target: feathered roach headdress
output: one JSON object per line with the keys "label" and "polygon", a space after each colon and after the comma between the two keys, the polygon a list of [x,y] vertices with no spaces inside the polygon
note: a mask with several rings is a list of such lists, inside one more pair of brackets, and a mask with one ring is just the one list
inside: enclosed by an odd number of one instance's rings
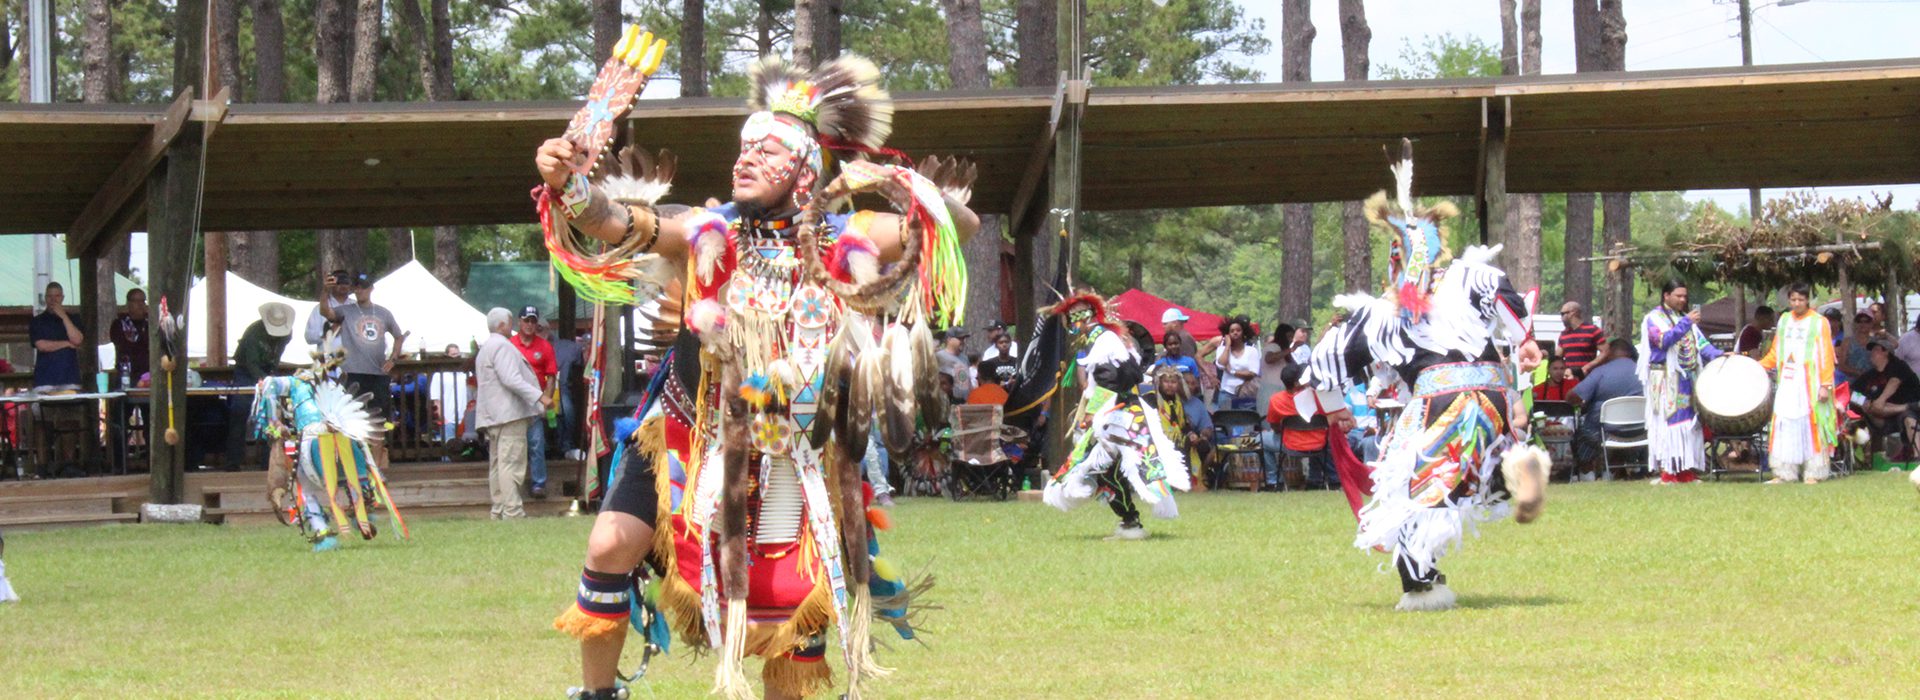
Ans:
{"label": "feathered roach headdress", "polygon": [[1050,307],[1042,309],[1043,313],[1065,317],[1070,323],[1089,319],[1094,323],[1125,338],[1131,337],[1126,328],[1119,318],[1112,311],[1108,301],[1093,293],[1085,293],[1065,298]]}
{"label": "feathered roach headdress", "polygon": [[[753,111],[742,130],[742,144],[757,143],[771,136],[779,139],[811,168],[819,179],[825,176],[825,150],[879,154],[892,128],[893,105],[889,94],[877,85],[881,74],[872,62],[854,54],[834,59],[809,72],[778,57],[764,57],[750,68],[748,105]],[[806,133],[775,117],[780,114],[791,116],[810,126],[813,133]]]}
{"label": "feathered roach headdress", "polygon": [[1418,321],[1430,308],[1428,296],[1435,273],[1452,255],[1445,248],[1446,233],[1442,222],[1459,215],[1458,209],[1449,201],[1441,201],[1430,207],[1418,207],[1412,196],[1413,161],[1410,140],[1403,138],[1401,160],[1390,167],[1396,179],[1396,197],[1390,201],[1385,191],[1377,192],[1365,202],[1364,211],[1370,223],[1395,235],[1390,242],[1389,271],[1395,299],[1404,317],[1411,321]]}

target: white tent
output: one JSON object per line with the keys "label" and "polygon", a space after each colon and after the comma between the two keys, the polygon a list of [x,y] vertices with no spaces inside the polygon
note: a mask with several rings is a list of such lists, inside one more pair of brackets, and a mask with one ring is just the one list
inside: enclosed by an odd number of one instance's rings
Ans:
{"label": "white tent", "polygon": [[401,330],[409,334],[403,347],[410,353],[425,350],[428,355],[441,354],[448,345],[457,345],[464,353],[487,334],[485,314],[475,309],[442,283],[417,261],[411,261],[375,282],[374,301],[391,310]]}
{"label": "white tent", "polygon": [[[229,359],[233,355],[245,330],[259,318],[259,306],[269,302],[287,303],[293,310],[296,321],[292,337],[281,358],[285,362],[303,366],[310,361],[309,347],[302,337],[307,317],[313,312],[314,302],[286,297],[252,284],[229,270],[226,276],[226,341]],[[190,289],[186,319],[188,330],[188,355],[192,358],[204,358],[207,352],[206,307],[206,279],[196,279]],[[150,299],[150,327],[152,332],[158,332],[159,299]],[[112,344],[99,345],[102,367],[111,367],[113,360]],[[179,315],[180,309],[173,309]]]}

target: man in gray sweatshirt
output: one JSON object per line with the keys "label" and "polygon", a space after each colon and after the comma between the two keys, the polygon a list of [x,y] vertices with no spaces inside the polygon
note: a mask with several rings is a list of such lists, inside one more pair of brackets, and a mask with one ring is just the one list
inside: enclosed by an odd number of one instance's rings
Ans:
{"label": "man in gray sweatshirt", "polygon": [[511,312],[497,307],[490,310],[487,317],[490,332],[476,355],[474,370],[477,388],[475,405],[477,426],[489,439],[490,468],[489,477],[493,519],[525,517],[521,492],[526,483],[528,464],[528,430],[532,421],[547,411],[549,404],[531,367],[509,338],[513,321]]}

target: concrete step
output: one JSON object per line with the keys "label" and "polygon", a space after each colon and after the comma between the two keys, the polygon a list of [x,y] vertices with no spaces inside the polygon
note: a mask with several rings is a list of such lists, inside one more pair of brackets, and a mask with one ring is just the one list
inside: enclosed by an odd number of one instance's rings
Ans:
{"label": "concrete step", "polygon": [[0,517],[0,528],[9,531],[89,525],[99,525],[119,523],[133,523],[138,521],[140,515],[133,513],[96,513],[94,514],[53,514],[13,517]]}

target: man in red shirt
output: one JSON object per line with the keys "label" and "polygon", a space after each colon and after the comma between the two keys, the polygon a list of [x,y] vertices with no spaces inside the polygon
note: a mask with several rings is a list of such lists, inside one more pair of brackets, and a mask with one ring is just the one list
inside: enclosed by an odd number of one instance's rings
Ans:
{"label": "man in red shirt", "polygon": [[[1266,420],[1280,436],[1281,446],[1288,457],[1306,457],[1313,481],[1308,485],[1334,489],[1340,488],[1339,477],[1333,468],[1329,442],[1329,426],[1339,427],[1342,437],[1353,424],[1352,415],[1343,403],[1330,407],[1319,404],[1318,393],[1301,381],[1306,366],[1291,363],[1282,372],[1281,378],[1287,390],[1273,394],[1269,401]],[[1303,403],[1313,407],[1313,414],[1309,417],[1303,416],[1299,405]]]}
{"label": "man in red shirt", "polygon": [[[558,367],[551,343],[545,339],[540,327],[540,315],[537,307],[529,305],[522,309],[519,331],[513,338],[513,345],[526,359],[539,380],[543,394],[554,396]],[[530,424],[528,438],[528,467],[531,497],[543,500],[546,496],[546,421],[536,419]]]}
{"label": "man in red shirt", "polygon": [[1600,350],[1606,346],[1606,337],[1603,331],[1588,320],[1581,305],[1576,302],[1569,301],[1562,305],[1561,312],[1563,328],[1557,343],[1562,357],[1576,379],[1584,378],[1588,370],[1601,364]]}

